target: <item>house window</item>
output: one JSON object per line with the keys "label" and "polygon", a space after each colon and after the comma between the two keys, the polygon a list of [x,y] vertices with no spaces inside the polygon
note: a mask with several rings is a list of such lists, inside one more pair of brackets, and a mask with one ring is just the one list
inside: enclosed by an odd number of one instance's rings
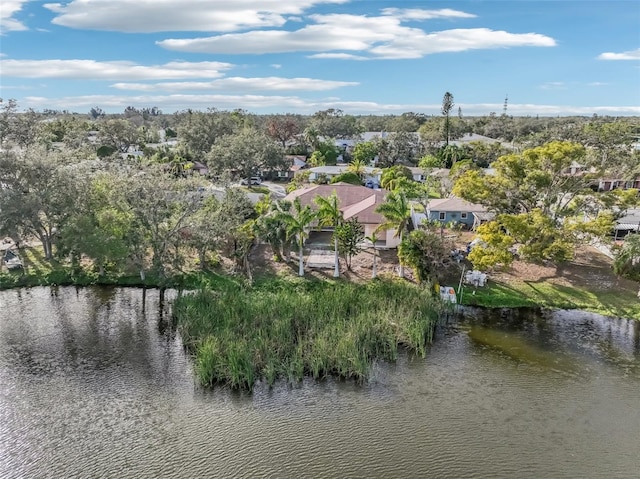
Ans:
{"label": "house window", "polygon": [[467,217],[468,213],[466,212],[461,212],[461,219],[467,219]]}
{"label": "house window", "polygon": [[446,213],[444,212],[440,212],[439,215],[439,220],[444,221],[446,218]]}

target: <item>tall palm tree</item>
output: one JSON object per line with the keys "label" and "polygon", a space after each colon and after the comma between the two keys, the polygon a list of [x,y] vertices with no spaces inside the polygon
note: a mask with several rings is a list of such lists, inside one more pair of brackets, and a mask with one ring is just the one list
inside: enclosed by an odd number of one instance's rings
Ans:
{"label": "tall palm tree", "polygon": [[[405,195],[402,191],[398,192],[392,192],[387,195],[385,202],[381,204],[376,208],[376,212],[380,213],[385,217],[386,221],[378,227],[378,231],[392,229],[396,229],[395,237],[399,237],[402,242],[405,232],[407,231],[411,215],[411,211]],[[399,274],[400,277],[404,277],[404,266],[400,261]]]}
{"label": "tall palm tree", "polygon": [[335,230],[341,223],[343,219],[342,212],[339,206],[339,200],[335,191],[327,198],[320,196],[315,197],[315,201],[319,208],[317,214],[320,225],[333,227],[334,231],[333,239],[334,239],[335,264],[333,277],[340,277],[339,264],[338,239]]}
{"label": "tall palm tree", "polygon": [[366,241],[371,242],[373,250],[373,259],[372,274],[372,278],[375,279],[377,275],[377,255],[376,242],[378,241],[378,237],[376,232],[374,231],[371,235],[364,238]]}
{"label": "tall palm tree", "polygon": [[288,226],[287,230],[289,238],[294,237],[297,239],[299,250],[299,276],[304,276],[303,249],[305,239],[308,237],[308,233],[307,229],[316,217],[316,213],[308,205],[303,208],[298,197],[293,202],[293,211],[285,217]]}

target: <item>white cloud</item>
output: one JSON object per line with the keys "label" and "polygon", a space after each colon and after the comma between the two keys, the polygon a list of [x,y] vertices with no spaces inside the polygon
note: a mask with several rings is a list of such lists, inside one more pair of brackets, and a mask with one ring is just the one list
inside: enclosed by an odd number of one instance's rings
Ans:
{"label": "white cloud", "polygon": [[152,105],[167,109],[172,109],[180,110],[186,108],[203,109],[203,105],[215,104],[220,109],[259,109],[264,108],[291,109],[295,110],[306,108],[308,101],[297,97],[281,96],[239,95],[196,95],[174,94],[172,95],[152,95],[130,96],[106,95],[93,95],[56,98],[34,97],[26,97],[19,103],[22,108],[34,107],[71,109],[98,105],[102,108],[117,111],[129,105],[139,107]]}
{"label": "white cloud", "polygon": [[553,82],[547,82],[540,85],[540,88],[546,90],[563,90],[567,88],[564,82],[561,82],[555,81]]}
{"label": "white cloud", "polygon": [[229,77],[209,82],[171,82],[151,84],[139,83],[118,83],[111,85],[115,89],[125,90],[144,91],[148,92],[157,91],[220,90],[237,91],[291,91],[295,90],[312,91],[325,91],[347,86],[358,86],[358,82],[335,81],[305,78],[264,77],[260,78]]}
{"label": "white cloud", "polygon": [[[0,85],[0,91],[5,90],[32,90],[37,88],[39,88],[35,86],[21,85]],[[43,86],[38,87],[42,89]]]}
{"label": "white cloud", "polygon": [[95,80],[150,80],[173,79],[206,78],[217,78],[223,75],[223,71],[232,68],[232,64],[217,62],[172,62],[161,65],[142,65],[131,62],[117,61],[71,60],[52,59],[48,60],[26,60],[0,59],[0,69],[4,77],[39,78],[74,79]]}
{"label": "white cloud", "polygon": [[8,31],[20,31],[27,30],[27,27],[20,21],[12,17],[21,10],[24,3],[26,3],[31,0],[2,0],[2,5],[0,8],[0,33],[4,33]]}
{"label": "white cloud", "polygon": [[351,60],[370,60],[370,58],[364,56],[356,55],[345,53],[320,53],[318,54],[309,55],[308,58],[323,59],[330,59]]}
{"label": "white cloud", "polygon": [[456,10],[448,9],[431,10],[417,9],[386,8],[381,10],[382,14],[392,16],[402,20],[422,20],[446,18],[476,18],[476,15]]}
{"label": "white cloud", "polygon": [[[126,106],[147,107],[151,105],[161,107],[164,111],[181,110],[186,108],[203,109],[203,105],[214,105],[221,109],[233,109],[242,108],[250,111],[269,112],[294,112],[306,114],[330,108],[336,108],[351,114],[373,114],[400,113],[408,111],[421,112],[427,114],[440,115],[441,104],[383,104],[375,102],[342,100],[335,98],[311,99],[292,96],[236,95],[192,95],[177,94],[173,95],[148,95],[134,96],[100,95],[54,98],[30,96],[20,100],[20,108],[48,108],[77,110],[88,109],[97,105],[108,111],[122,111]],[[577,115],[590,116],[596,113],[600,115],[640,115],[640,106],[584,106],[521,104],[509,103],[509,114],[518,116],[531,115],[553,116],[560,115]],[[486,115],[492,112],[502,111],[503,103],[482,103],[476,104],[458,103],[465,115]]]}
{"label": "white cloud", "polygon": [[600,86],[605,86],[609,85],[609,83],[603,82],[599,82],[595,81],[597,82],[591,82],[586,85],[591,86],[597,87]]}
{"label": "white cloud", "polygon": [[555,40],[542,34],[532,33],[515,34],[504,31],[497,31],[484,28],[476,28],[474,29],[455,29],[421,35],[409,36],[389,44],[377,46],[371,49],[371,52],[381,58],[391,59],[408,58],[419,58],[425,55],[446,52],[459,52],[480,49],[492,49],[525,46],[550,47],[555,45]]}
{"label": "white cloud", "polygon": [[639,49],[619,53],[607,52],[600,54],[597,58],[601,60],[640,60],[640,47]]}
{"label": "white cloud", "polygon": [[307,9],[320,4],[334,4],[345,3],[350,0],[107,0],[72,0],[62,3],[48,3],[43,6],[57,14],[52,23],[68,27],[82,29],[115,31],[131,33],[136,32],[144,33],[168,31],[185,31],[228,32],[243,29],[271,27],[280,27],[288,21],[285,15],[301,15]]}
{"label": "white cloud", "polygon": [[[509,114],[517,116],[538,115],[546,116],[565,115],[590,116],[596,113],[600,115],[636,115],[640,114],[640,106],[582,106],[560,105],[521,104],[509,103],[508,110]],[[496,103],[494,104],[460,104],[464,114],[471,115],[485,115],[489,112],[497,112],[501,111],[504,105]]]}
{"label": "white cloud", "polygon": [[283,66],[280,64],[271,64],[270,66],[275,69],[279,69]]}
{"label": "white cloud", "polygon": [[281,30],[256,30],[243,33],[225,34],[201,38],[169,39],[157,42],[160,46],[172,50],[200,53],[245,54],[259,54],[307,51],[312,52],[367,52],[371,58],[384,59],[419,58],[425,55],[442,52],[456,52],[469,50],[521,46],[555,46],[555,39],[536,33],[512,33],[481,28],[469,29],[457,29],[428,33],[420,29],[404,26],[400,23],[407,11],[399,9],[398,16],[386,15],[372,17],[359,15],[345,14],[311,15],[310,19],[315,22],[293,31]]}

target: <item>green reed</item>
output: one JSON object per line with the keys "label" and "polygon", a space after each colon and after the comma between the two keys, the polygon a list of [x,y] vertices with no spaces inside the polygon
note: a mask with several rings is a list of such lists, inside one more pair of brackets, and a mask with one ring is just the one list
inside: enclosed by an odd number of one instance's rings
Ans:
{"label": "green reed", "polygon": [[307,375],[317,379],[334,376],[362,381],[368,379],[372,363],[376,360],[396,360],[399,347],[405,347],[423,356],[431,339],[440,309],[439,301],[433,298],[429,289],[394,280],[375,280],[363,285],[343,282],[272,279],[248,288],[228,285],[221,289],[186,295],[175,301],[174,310],[185,344],[194,356],[196,374],[201,384],[207,386],[223,383],[235,388],[252,389],[257,379],[271,384],[280,378],[295,382]]}

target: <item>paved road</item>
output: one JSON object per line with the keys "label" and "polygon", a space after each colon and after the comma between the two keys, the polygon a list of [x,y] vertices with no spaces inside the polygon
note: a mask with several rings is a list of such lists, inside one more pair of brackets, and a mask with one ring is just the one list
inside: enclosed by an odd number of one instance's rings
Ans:
{"label": "paved road", "polygon": [[278,183],[266,181],[262,182],[261,186],[267,187],[271,191],[273,199],[280,199],[286,197],[286,192],[285,187],[283,183]]}
{"label": "paved road", "polygon": [[[268,188],[270,190],[272,199],[277,200],[284,198],[286,196],[286,192],[283,183],[264,182],[259,186]],[[224,196],[224,188],[216,185],[210,185],[205,189],[220,199]],[[263,193],[256,193],[245,190],[250,201],[254,204],[258,202],[263,197]],[[230,186],[246,188],[238,183]]]}

